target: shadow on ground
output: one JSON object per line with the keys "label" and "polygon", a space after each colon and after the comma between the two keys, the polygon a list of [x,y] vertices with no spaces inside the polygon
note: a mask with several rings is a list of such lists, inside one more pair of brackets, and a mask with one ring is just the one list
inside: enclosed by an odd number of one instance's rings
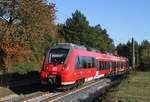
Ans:
{"label": "shadow on ground", "polygon": [[3,87],[10,89],[10,90],[16,94],[20,95],[29,94],[36,92],[43,92],[50,91],[50,87],[47,85],[45,85],[41,84],[40,77],[40,73],[37,71],[32,71],[34,72],[30,72],[24,75],[21,75],[17,73],[10,74],[0,75],[0,86]]}

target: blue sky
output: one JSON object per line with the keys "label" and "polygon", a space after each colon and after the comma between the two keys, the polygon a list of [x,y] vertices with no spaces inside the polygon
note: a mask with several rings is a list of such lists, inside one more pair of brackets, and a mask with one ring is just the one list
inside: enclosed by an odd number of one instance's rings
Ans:
{"label": "blue sky", "polygon": [[52,2],[56,4],[56,9],[58,10],[56,14],[57,17],[56,22],[57,23],[63,23],[65,22],[67,18],[71,17],[72,13],[76,10],[80,10],[87,18],[88,22],[89,20],[90,25],[94,26],[98,24],[99,24],[108,31],[109,36],[114,40],[115,44],[115,45],[121,42],[121,43],[125,43],[133,37],[136,38],[134,39],[140,43],[143,40],[149,40],[150,42],[150,0],[49,0],[49,2]]}

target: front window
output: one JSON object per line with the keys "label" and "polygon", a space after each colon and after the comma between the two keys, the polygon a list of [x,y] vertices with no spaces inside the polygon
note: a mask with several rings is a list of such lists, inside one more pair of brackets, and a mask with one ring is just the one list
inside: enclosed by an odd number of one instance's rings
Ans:
{"label": "front window", "polygon": [[59,64],[64,64],[64,63],[69,51],[69,49],[52,49],[48,54],[48,63],[50,64],[54,64],[55,66]]}

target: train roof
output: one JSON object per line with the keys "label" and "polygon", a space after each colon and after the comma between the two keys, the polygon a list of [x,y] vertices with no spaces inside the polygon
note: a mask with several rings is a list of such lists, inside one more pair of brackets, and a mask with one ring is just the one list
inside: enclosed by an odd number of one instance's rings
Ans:
{"label": "train roof", "polygon": [[56,45],[52,47],[52,49],[59,48],[70,49],[74,49],[74,48],[82,50],[90,51],[95,52],[99,52],[100,54],[100,51],[96,49],[88,47],[82,46],[83,45],[78,45],[70,43],[60,43],[56,44]]}
{"label": "train roof", "polygon": [[109,57],[116,57],[116,59],[127,59],[127,58],[115,55],[111,54],[112,53],[104,52],[102,53],[102,52],[98,50],[93,48],[87,47],[80,45],[78,45],[70,43],[59,43],[54,46],[50,48],[53,49],[57,49],[61,48],[66,49],[78,49],[87,51],[99,53],[104,54],[108,56]]}

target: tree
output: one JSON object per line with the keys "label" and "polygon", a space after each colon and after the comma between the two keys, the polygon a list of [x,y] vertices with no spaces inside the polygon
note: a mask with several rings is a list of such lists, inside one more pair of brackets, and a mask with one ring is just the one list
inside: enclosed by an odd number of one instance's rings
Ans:
{"label": "tree", "polygon": [[89,47],[95,48],[100,50],[102,51],[106,51],[114,53],[115,51],[115,47],[113,43],[113,40],[110,38],[109,37],[106,30],[105,29],[103,30],[100,25],[92,26],[89,25],[89,23],[86,18],[80,11],[76,10],[75,13],[72,14],[72,17],[67,19],[65,24],[58,25],[59,30],[58,32],[60,37],[61,37],[62,39],[63,37],[66,42],[73,43],[86,46]]}
{"label": "tree", "polygon": [[64,37],[64,38],[67,42],[72,43],[86,45],[87,37],[89,28],[89,23],[86,19],[86,18],[80,11],[76,10],[75,13],[72,14],[72,18],[68,18],[66,21],[65,25],[64,26],[60,32],[60,35]]}
{"label": "tree", "polygon": [[55,17],[55,5],[53,4],[47,4],[46,0],[9,0],[9,2],[5,2],[0,4],[0,42],[0,48],[4,53],[3,52],[4,58],[3,56],[4,65],[7,69],[11,65],[11,61],[14,57],[19,61],[25,58],[29,55],[33,54],[36,59],[38,60],[38,55],[43,53],[44,52],[44,48],[51,45],[53,40],[54,38],[55,40],[56,32],[56,28],[54,23]]}
{"label": "tree", "polygon": [[140,56],[140,66],[141,70],[150,70],[150,62],[149,64],[150,60],[150,44],[148,40],[143,40],[141,44],[139,52]]}
{"label": "tree", "polygon": [[[129,63],[131,66],[132,62],[131,64],[132,60],[132,43],[133,42],[129,41],[125,44],[121,44],[121,43],[117,45],[117,49],[118,55],[125,57],[127,57],[129,59]],[[138,41],[134,41],[135,49],[135,62],[137,63],[135,63],[138,67],[139,59],[139,46],[137,42]]]}

